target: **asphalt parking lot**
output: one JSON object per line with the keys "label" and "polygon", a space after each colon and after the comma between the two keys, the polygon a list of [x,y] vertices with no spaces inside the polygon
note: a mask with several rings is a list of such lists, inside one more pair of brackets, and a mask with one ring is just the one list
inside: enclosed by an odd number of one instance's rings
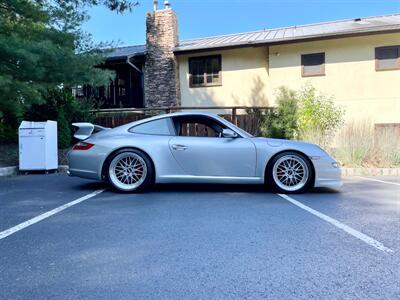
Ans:
{"label": "asphalt parking lot", "polygon": [[399,177],[347,178],[343,187],[337,191],[324,189],[286,198],[255,186],[174,185],[157,186],[152,192],[140,194],[122,194],[108,190],[106,185],[58,174],[20,176],[0,179],[0,299],[36,299],[41,298],[88,299],[124,298],[135,299],[222,299],[226,298],[309,299],[400,299],[400,181]]}

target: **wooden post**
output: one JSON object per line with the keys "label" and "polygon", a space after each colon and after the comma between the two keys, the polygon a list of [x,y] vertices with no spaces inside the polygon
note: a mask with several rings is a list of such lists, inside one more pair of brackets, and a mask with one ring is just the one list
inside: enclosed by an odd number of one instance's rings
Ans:
{"label": "wooden post", "polygon": [[237,108],[232,108],[231,119],[232,123],[235,125],[237,125]]}

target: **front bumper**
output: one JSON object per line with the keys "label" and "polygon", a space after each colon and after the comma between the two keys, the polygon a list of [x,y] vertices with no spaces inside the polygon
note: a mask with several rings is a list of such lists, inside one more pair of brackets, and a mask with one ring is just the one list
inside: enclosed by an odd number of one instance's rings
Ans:
{"label": "front bumper", "polygon": [[336,163],[331,157],[325,157],[318,160],[313,160],[315,171],[315,180],[314,187],[323,187],[338,188],[342,186],[343,184],[341,177],[341,171],[340,167],[334,167],[334,163]]}

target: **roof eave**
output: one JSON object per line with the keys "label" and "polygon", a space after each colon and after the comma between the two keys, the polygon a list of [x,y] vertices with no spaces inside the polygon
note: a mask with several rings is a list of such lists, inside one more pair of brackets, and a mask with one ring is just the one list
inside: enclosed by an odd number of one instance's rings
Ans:
{"label": "roof eave", "polygon": [[310,35],[302,37],[289,38],[285,38],[277,39],[273,41],[245,42],[228,43],[224,45],[219,45],[204,47],[181,47],[183,48],[177,47],[172,51],[177,55],[180,55],[197,52],[203,52],[223,50],[234,49],[238,48],[259,47],[273,45],[296,43],[311,41],[332,39],[359,36],[363,36],[371,34],[382,34],[389,33],[400,32],[400,24],[395,25],[387,26],[378,30],[374,30],[368,29],[362,30],[358,29],[353,31],[340,32],[336,33],[326,34]]}
{"label": "roof eave", "polygon": [[140,58],[146,55],[146,53],[144,52],[139,52],[141,53],[136,53],[128,55],[114,56],[106,57],[106,61],[110,61],[125,60],[128,58]]}

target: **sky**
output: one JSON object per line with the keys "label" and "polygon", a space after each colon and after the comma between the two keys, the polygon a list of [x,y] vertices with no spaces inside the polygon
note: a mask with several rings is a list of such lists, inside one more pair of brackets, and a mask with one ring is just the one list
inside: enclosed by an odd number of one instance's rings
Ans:
{"label": "sky", "polygon": [[[172,7],[178,15],[179,36],[181,40],[201,37],[266,29],[352,18],[389,14],[400,13],[400,0],[271,0],[170,0]],[[120,46],[136,45],[145,43],[145,21],[146,13],[152,10],[153,0],[139,0],[139,5],[130,12],[119,14],[110,11],[103,7],[96,7],[87,9],[91,19],[84,24],[83,29],[91,34],[95,42],[113,42]],[[164,0],[159,0],[159,8],[163,7]]]}

